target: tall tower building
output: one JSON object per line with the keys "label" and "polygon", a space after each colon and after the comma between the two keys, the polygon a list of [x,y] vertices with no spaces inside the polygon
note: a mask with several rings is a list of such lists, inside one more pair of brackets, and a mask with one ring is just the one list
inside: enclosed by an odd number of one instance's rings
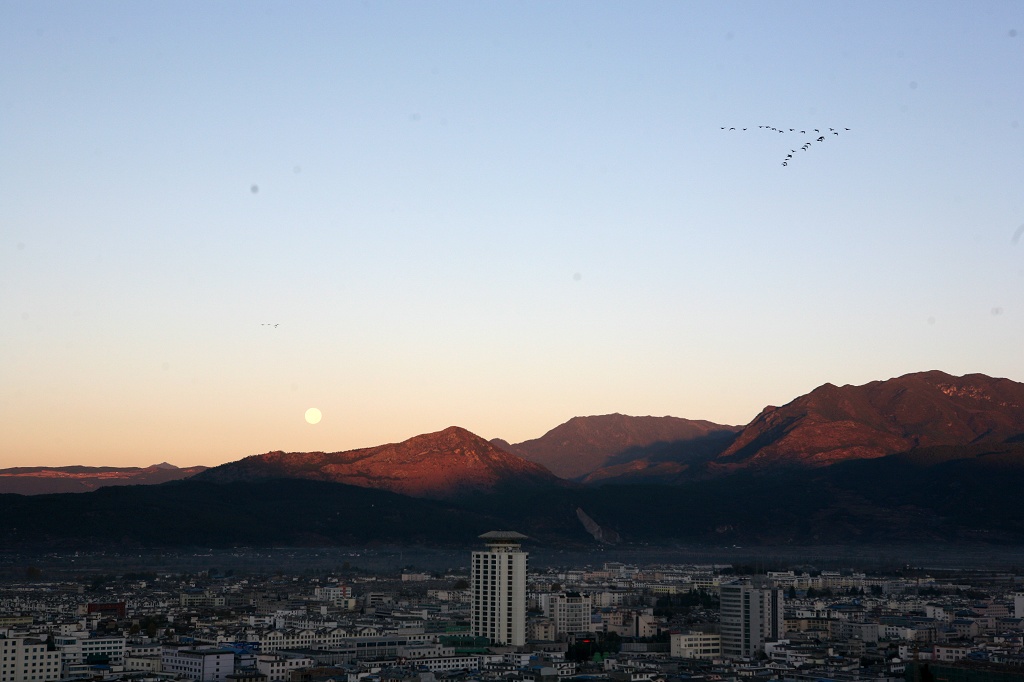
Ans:
{"label": "tall tower building", "polygon": [[756,588],[748,581],[736,581],[720,585],[721,652],[723,656],[733,658],[753,656],[764,649],[765,642],[779,639],[784,633],[783,588]]}
{"label": "tall tower building", "polygon": [[521,542],[528,537],[513,531],[492,531],[479,536],[487,545],[487,549],[472,552],[471,579],[473,600],[472,611],[472,635],[487,637],[495,644],[522,646],[526,640],[526,579],[528,567],[528,553],[521,550]]}

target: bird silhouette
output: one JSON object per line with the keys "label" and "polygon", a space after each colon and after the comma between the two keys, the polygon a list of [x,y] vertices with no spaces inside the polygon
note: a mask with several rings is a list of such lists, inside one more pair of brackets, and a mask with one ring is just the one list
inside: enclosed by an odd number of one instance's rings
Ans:
{"label": "bird silhouette", "polygon": [[[803,135],[808,134],[807,130],[799,130],[792,128],[783,128],[767,125],[758,125],[758,129],[782,133],[789,132],[798,132]],[[794,159],[797,149],[790,149],[790,153],[786,155],[781,163],[782,166],[788,167],[790,161]],[[825,141],[825,136],[821,131],[825,129],[809,129],[818,134],[814,141],[819,143]],[[812,141],[808,141],[798,148],[801,151],[808,151],[812,145]],[[748,128],[727,127],[723,126],[719,130],[725,130],[734,131],[738,130],[747,131]],[[850,130],[850,128],[837,129],[830,126],[827,130],[837,136],[839,135],[839,130]]]}

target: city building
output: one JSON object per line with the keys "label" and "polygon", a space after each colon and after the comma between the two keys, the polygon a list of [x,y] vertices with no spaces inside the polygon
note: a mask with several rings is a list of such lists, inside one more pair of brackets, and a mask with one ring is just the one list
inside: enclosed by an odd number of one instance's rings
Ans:
{"label": "city building", "polygon": [[0,633],[0,682],[44,682],[61,679],[61,654],[50,647],[42,639],[34,638],[6,637]]}
{"label": "city building", "polygon": [[162,658],[162,668],[163,672],[187,678],[201,682],[223,682],[230,674],[234,673],[235,656],[234,651],[227,649],[214,649],[169,649],[164,651]]}
{"label": "city building", "polygon": [[492,531],[479,536],[487,545],[487,549],[472,552],[471,573],[472,605],[471,628],[473,636],[487,637],[492,643],[519,646],[526,645],[526,581],[528,566],[528,553],[521,550],[521,542],[527,537],[519,533],[510,531]]}
{"label": "city building", "polygon": [[556,635],[565,635],[589,631],[591,623],[591,601],[589,595],[583,595],[577,592],[568,592],[563,594],[555,595],[550,602],[550,614],[555,626]]}
{"label": "city building", "polygon": [[720,634],[691,631],[687,632],[675,633],[670,634],[670,656],[674,658],[695,659],[713,659],[721,656],[721,639]]}
{"label": "city building", "polygon": [[743,580],[720,585],[720,614],[722,655],[730,658],[749,657],[764,651],[764,642],[778,640],[784,633],[783,588],[754,587],[750,581]]}

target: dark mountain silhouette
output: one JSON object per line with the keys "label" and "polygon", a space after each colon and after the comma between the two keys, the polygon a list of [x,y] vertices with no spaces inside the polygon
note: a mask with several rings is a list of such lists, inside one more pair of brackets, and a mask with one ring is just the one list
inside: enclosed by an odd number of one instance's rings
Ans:
{"label": "dark mountain silhouette", "polygon": [[686,440],[654,443],[646,446],[632,447],[610,458],[607,464],[579,479],[585,484],[627,483],[664,483],[669,484],[693,478],[696,470],[698,476],[703,476],[704,465],[727,448],[736,437],[735,427],[725,427],[730,430],[712,431],[705,435]]}
{"label": "dark mountain silhouette", "polygon": [[594,473],[605,467],[627,467],[632,462],[649,458],[654,462],[686,464],[693,458],[704,458],[720,451],[741,427],[720,425],[701,420],[691,420],[674,417],[611,415],[575,417],[549,431],[539,438],[516,444],[497,439],[491,442],[524,458],[540,464],[562,478],[581,478],[593,474],[599,479],[608,477]]}
{"label": "dark mountain silhouette", "polygon": [[852,459],[868,459],[935,446],[963,446],[984,443],[996,444],[1021,439],[1024,432],[1024,384],[978,374],[956,377],[937,371],[928,371],[858,386],[837,386],[826,384],[782,407],[767,407],[739,434],[731,445],[716,458],[712,469],[756,468],[760,469],[784,466],[821,467]]}
{"label": "dark mountain silhouette", "polygon": [[165,462],[144,468],[134,467],[100,467],[78,466],[54,467],[20,467],[0,469],[0,493],[12,493],[28,495],[68,492],[87,492],[107,486],[158,484],[186,478],[206,470],[203,466],[181,468]]}
{"label": "dark mountain silhouette", "polygon": [[[924,544],[1024,544],[1024,507],[1018,494],[1024,483],[1024,443],[939,447],[878,458],[846,461],[820,468],[743,469],[721,477],[669,486],[611,484],[599,487],[539,487],[460,496],[444,500],[415,498],[363,487],[299,479],[267,479],[221,483],[191,479],[153,486],[107,487],[90,493],[29,496],[0,494],[0,546],[7,548],[155,547],[308,546],[360,545],[382,543],[464,547],[490,528],[514,528],[547,545],[585,547],[599,541],[648,545],[701,544],[705,545]],[[588,531],[584,520],[601,532]]]}
{"label": "dark mountain silhouette", "polygon": [[222,483],[191,479],[154,486],[106,487],[91,493],[29,496],[0,495],[0,545],[6,548],[161,547],[304,546],[367,545],[404,542],[442,545],[461,542],[494,528],[496,521],[477,512],[457,509],[446,504],[372,489],[327,482],[295,479],[275,479]]}
{"label": "dark mountain silhouette", "polygon": [[293,453],[275,452],[247,457],[241,460],[212,468],[198,476],[197,480],[224,482],[287,478],[327,481],[383,490],[417,497],[444,498],[464,494],[494,491],[506,487],[514,488],[560,484],[560,480],[543,467],[502,450],[462,428],[450,427],[440,432],[420,435],[400,443],[334,453]]}

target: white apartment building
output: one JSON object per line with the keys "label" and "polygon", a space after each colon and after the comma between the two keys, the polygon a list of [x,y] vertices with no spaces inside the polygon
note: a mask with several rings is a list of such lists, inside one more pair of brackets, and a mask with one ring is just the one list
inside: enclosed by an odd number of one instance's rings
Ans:
{"label": "white apartment building", "polygon": [[748,581],[736,581],[720,585],[721,637],[722,656],[734,658],[753,656],[763,651],[766,641],[778,640],[784,633],[783,588],[756,588]]}
{"label": "white apartment building", "polygon": [[225,649],[165,649],[162,655],[162,666],[163,672],[190,678],[199,682],[224,682],[226,676],[234,672],[235,655],[233,651]]}
{"label": "white apartment building", "polygon": [[57,651],[48,651],[47,643],[37,638],[23,637],[7,637],[0,634],[0,682],[45,682],[61,679],[61,654]]}
{"label": "white apartment building", "polygon": [[121,636],[104,637],[100,636],[90,636],[90,632],[79,630],[63,635],[58,635],[53,638],[61,657],[62,675],[67,676],[72,666],[78,666],[97,663],[104,663],[112,665],[120,665],[124,663],[126,643],[125,637]]}
{"label": "white apartment building", "polygon": [[672,633],[670,637],[670,654],[671,658],[695,659],[713,659],[721,656],[721,635],[714,633],[707,633],[690,631],[681,633]]}
{"label": "white apartment building", "polygon": [[283,682],[289,679],[291,671],[306,668],[313,667],[314,659],[306,657],[291,656],[287,657],[270,654],[259,654],[256,658],[256,666],[259,671],[267,676],[269,682]]}
{"label": "white apartment building", "polygon": [[549,615],[554,622],[556,635],[563,635],[591,631],[591,601],[589,595],[583,595],[577,592],[568,592],[563,594],[554,595],[549,604]]}
{"label": "white apartment building", "polygon": [[479,536],[488,546],[487,550],[473,551],[471,561],[471,588],[473,594],[471,628],[473,636],[488,637],[492,643],[516,646],[523,646],[526,641],[526,581],[528,566],[528,553],[521,550],[521,542],[527,537],[519,533],[510,531],[493,531]]}

